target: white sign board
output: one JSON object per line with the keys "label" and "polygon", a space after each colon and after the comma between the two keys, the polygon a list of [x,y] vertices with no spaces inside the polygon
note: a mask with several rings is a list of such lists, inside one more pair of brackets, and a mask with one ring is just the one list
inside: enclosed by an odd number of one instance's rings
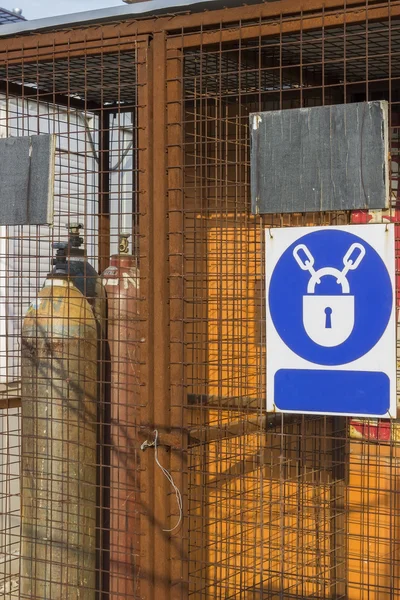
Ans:
{"label": "white sign board", "polygon": [[394,224],[337,226],[335,227],[275,228],[266,230],[267,366],[267,410],[271,412],[301,413],[366,417],[396,418],[396,356]]}

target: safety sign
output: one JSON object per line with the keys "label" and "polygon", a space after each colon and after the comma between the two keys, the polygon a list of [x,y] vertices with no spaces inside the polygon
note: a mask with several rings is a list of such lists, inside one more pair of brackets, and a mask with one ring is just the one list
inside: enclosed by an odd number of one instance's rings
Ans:
{"label": "safety sign", "polygon": [[396,359],[394,226],[389,224],[337,226],[335,227],[275,228],[266,230],[267,364],[267,411],[396,418]]}

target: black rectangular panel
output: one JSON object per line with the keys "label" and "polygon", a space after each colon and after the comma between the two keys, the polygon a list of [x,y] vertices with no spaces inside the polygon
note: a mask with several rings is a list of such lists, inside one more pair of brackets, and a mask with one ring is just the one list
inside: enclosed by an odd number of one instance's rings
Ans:
{"label": "black rectangular panel", "polygon": [[0,139],[0,225],[19,225],[30,224],[34,225],[51,224],[53,220],[53,208],[55,149],[55,135],[41,135],[40,136],[14,137]]}
{"label": "black rectangular panel", "polygon": [[251,177],[252,213],[259,214],[285,213],[388,208],[389,197],[388,144],[388,110],[386,101],[370,102],[255,113],[250,115],[251,144]]}

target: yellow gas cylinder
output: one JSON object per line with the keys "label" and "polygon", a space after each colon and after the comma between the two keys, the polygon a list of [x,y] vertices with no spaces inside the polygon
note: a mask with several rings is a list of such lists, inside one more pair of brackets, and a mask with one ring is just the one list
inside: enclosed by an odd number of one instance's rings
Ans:
{"label": "yellow gas cylinder", "polygon": [[98,352],[98,337],[96,320],[88,302],[62,269],[58,269],[48,277],[34,304],[30,308],[24,320],[22,334],[22,487],[21,494],[22,512],[20,598],[43,600],[94,600],[96,583],[96,444]]}

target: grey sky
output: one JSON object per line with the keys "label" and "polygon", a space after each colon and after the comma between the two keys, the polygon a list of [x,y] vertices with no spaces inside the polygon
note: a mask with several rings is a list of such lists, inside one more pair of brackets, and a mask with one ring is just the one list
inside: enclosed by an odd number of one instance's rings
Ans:
{"label": "grey sky", "polygon": [[30,20],[37,18],[80,12],[113,6],[119,6],[123,5],[122,0],[0,0],[0,6],[9,10],[16,8],[21,8],[25,17]]}

